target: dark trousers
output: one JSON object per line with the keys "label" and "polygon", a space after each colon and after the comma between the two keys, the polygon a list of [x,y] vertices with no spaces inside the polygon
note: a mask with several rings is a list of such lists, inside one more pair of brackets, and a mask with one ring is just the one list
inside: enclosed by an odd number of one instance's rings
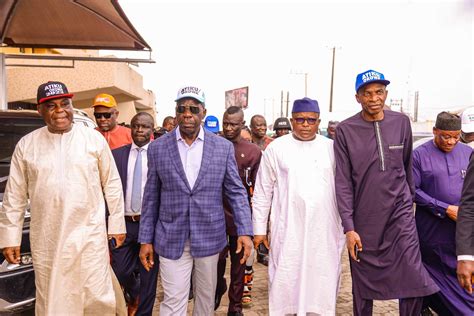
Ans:
{"label": "dark trousers", "polygon": [[[423,303],[423,297],[416,297],[412,298],[407,298],[399,299],[399,316],[416,316],[420,315],[422,309]],[[365,299],[361,298],[360,295],[353,290],[353,311],[355,316],[369,316],[373,314],[373,300]]]}
{"label": "dark trousers", "polygon": [[216,295],[223,296],[227,288],[225,276],[224,278],[226,263],[227,253],[229,250],[231,259],[230,282],[228,293],[229,299],[229,305],[228,312],[242,312],[242,301],[241,303],[244,288],[245,264],[240,264],[240,261],[243,255],[243,248],[240,254],[236,254],[238,236],[228,236],[229,240],[229,245],[220,253],[218,262],[217,275],[217,282]]}
{"label": "dark trousers", "polygon": [[431,295],[430,296],[424,297],[423,308],[429,307],[430,308],[434,311],[440,316],[452,316],[453,314],[446,306],[443,302],[443,298],[437,293]]}
{"label": "dark trousers", "polygon": [[125,292],[129,294],[132,300],[139,298],[139,303],[137,315],[151,315],[156,295],[159,260],[158,262],[158,256],[155,252],[155,265],[148,273],[140,262],[139,257],[140,243],[138,242],[139,222],[132,222],[126,221],[126,226],[127,234],[124,244],[119,248],[112,250],[112,260],[111,265],[120,283],[124,288]]}

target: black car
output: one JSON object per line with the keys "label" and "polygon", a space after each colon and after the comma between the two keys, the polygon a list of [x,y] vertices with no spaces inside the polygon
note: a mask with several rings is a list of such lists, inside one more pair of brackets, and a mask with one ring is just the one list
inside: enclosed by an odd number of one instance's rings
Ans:
{"label": "black car", "polygon": [[[35,298],[35,293],[34,274],[30,249],[29,232],[30,223],[29,212],[27,210],[24,222],[21,247],[21,264],[9,264],[0,252],[0,314],[19,312],[34,308]],[[23,136],[36,129],[45,125],[44,121],[36,111],[20,111],[0,111],[0,207],[2,202],[5,189],[9,173],[11,158],[15,147],[17,143]]]}

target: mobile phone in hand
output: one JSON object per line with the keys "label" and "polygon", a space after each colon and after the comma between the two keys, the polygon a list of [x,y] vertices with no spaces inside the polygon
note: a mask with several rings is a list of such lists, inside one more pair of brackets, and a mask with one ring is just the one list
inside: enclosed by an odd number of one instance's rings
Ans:
{"label": "mobile phone in hand", "polygon": [[117,246],[116,241],[114,237],[113,237],[109,239],[109,246],[111,249],[115,249]]}
{"label": "mobile phone in hand", "polygon": [[359,253],[359,249],[357,245],[357,244],[354,246],[355,256],[356,261],[359,261],[359,256],[358,258]]}

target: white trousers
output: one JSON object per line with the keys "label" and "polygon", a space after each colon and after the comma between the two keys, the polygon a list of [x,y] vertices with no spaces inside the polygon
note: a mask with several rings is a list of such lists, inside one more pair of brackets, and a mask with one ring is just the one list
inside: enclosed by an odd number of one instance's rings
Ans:
{"label": "white trousers", "polygon": [[161,282],[164,292],[164,297],[163,301],[160,305],[160,316],[186,316],[191,276],[192,274],[193,280],[194,304],[193,316],[209,316],[214,315],[214,311],[215,295],[217,283],[217,265],[219,254],[201,258],[193,258],[190,252],[189,240],[187,241],[181,259],[173,260],[159,256]]}

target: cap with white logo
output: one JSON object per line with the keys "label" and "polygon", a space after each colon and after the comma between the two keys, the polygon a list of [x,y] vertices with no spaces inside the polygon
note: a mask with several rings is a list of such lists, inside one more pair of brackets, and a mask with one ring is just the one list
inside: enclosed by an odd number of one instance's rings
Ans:
{"label": "cap with white logo", "polygon": [[49,81],[42,84],[38,87],[37,94],[37,104],[40,104],[49,100],[61,98],[72,98],[73,94],[69,93],[67,88],[65,84],[61,82],[55,81]]}
{"label": "cap with white logo", "polygon": [[118,106],[117,105],[115,98],[112,95],[103,93],[99,94],[94,98],[93,104],[93,107],[98,106],[102,106],[110,108]]}
{"label": "cap with white logo", "polygon": [[286,117],[281,117],[276,119],[273,126],[273,130],[275,131],[279,129],[287,129],[291,130],[291,125],[289,121]]}
{"label": "cap with white logo", "polygon": [[386,80],[383,74],[379,72],[372,70],[368,70],[364,72],[357,75],[355,87],[356,92],[358,92],[360,88],[370,83],[380,83],[386,86],[386,85],[390,84],[390,81]]}
{"label": "cap with white logo", "polygon": [[186,86],[179,89],[177,95],[176,102],[184,98],[192,98],[196,100],[204,105],[205,103],[205,96],[204,92],[200,88],[193,86]]}
{"label": "cap with white logo", "polygon": [[212,115],[208,115],[210,116],[207,116],[204,122],[204,128],[205,128],[211,132],[214,133],[218,133],[219,131],[219,122],[218,118]]}

